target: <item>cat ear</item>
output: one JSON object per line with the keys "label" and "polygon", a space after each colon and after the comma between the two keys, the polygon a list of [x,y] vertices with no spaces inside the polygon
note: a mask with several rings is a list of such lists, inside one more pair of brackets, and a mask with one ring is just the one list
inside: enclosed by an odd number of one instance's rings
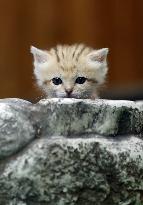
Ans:
{"label": "cat ear", "polygon": [[34,62],[38,64],[40,64],[44,63],[48,61],[49,55],[47,52],[37,48],[33,46],[31,46],[31,50],[30,48],[32,55],[33,53],[34,58]]}
{"label": "cat ear", "polygon": [[108,48],[102,48],[104,49],[95,50],[88,54],[88,58],[90,61],[94,63],[95,62],[100,62],[101,63],[106,62],[107,55],[109,50]]}

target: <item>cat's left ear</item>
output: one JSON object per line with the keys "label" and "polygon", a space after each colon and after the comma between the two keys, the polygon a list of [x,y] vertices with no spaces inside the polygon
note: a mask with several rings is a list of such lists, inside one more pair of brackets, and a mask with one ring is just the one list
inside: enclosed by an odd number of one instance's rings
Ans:
{"label": "cat's left ear", "polygon": [[94,63],[95,62],[103,63],[106,62],[107,55],[109,50],[108,48],[103,48],[101,49],[92,51],[92,52],[87,55],[89,56],[87,56],[90,61]]}
{"label": "cat's left ear", "polygon": [[34,63],[38,64],[42,64],[48,61],[49,57],[49,54],[47,52],[37,48],[33,46],[31,46],[31,50],[30,48],[32,55],[33,53],[34,59]]}

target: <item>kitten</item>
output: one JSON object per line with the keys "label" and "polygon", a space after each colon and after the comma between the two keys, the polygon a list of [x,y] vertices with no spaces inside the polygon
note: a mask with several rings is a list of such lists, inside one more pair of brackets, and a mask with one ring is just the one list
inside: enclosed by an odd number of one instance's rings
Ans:
{"label": "kitten", "polygon": [[98,49],[100,50],[95,50],[82,44],[77,44],[69,46],[67,45],[59,45],[47,51],[38,49],[32,46],[31,51],[34,57],[34,73],[37,80],[38,85],[43,89],[46,94],[48,98],[56,97],[63,98],[88,98],[93,99],[98,98],[97,91],[101,84],[103,84],[108,70],[106,59],[108,51],[108,48]]}

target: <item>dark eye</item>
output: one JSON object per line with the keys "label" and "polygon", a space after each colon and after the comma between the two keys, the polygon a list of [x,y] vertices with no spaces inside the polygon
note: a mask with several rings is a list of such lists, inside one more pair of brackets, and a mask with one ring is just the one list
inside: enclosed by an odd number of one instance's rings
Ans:
{"label": "dark eye", "polygon": [[85,77],[78,77],[75,82],[75,83],[80,84],[81,84],[85,83],[86,79]]}
{"label": "dark eye", "polygon": [[60,78],[56,77],[57,78],[54,78],[53,77],[52,82],[56,85],[62,84],[62,80]]}

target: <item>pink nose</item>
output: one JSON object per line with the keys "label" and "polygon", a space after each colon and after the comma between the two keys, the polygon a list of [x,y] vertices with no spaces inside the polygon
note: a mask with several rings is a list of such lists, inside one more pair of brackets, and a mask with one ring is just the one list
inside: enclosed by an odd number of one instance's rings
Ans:
{"label": "pink nose", "polygon": [[73,90],[71,89],[65,89],[65,93],[66,92],[68,96],[72,93]]}

